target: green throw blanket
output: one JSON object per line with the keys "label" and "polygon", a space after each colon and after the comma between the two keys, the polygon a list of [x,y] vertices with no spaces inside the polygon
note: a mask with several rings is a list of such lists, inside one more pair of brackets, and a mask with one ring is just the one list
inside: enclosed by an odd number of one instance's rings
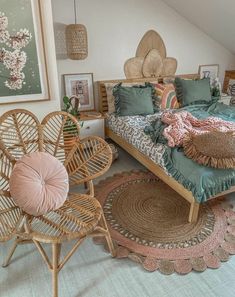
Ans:
{"label": "green throw blanket", "polygon": [[[170,175],[173,177],[187,189],[191,191],[196,200],[200,203],[205,202],[209,198],[221,192],[229,189],[230,187],[235,185],[235,170],[231,169],[216,169],[200,165],[185,156],[182,148],[171,148],[166,145],[166,149],[163,156],[164,160],[164,164]],[[217,102],[210,105],[201,104],[188,106],[175,111],[176,112],[185,110],[189,112],[198,119],[204,119],[210,116],[218,117],[224,120],[235,122],[235,107],[225,105]],[[159,143],[168,144],[162,133],[167,124],[162,123],[160,119],[155,121],[149,126],[145,127],[145,133],[149,135],[155,143]]]}

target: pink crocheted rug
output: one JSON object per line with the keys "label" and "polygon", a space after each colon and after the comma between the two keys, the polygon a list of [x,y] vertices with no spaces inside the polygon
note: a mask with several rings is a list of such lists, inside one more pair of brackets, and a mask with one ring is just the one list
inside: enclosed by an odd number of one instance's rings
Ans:
{"label": "pink crocheted rug", "polygon": [[[219,268],[222,262],[227,261],[231,255],[235,254],[235,213],[232,205],[220,198],[201,205],[199,217],[197,222],[191,224],[187,222],[189,211],[189,206],[188,202],[150,172],[142,171],[133,171],[117,174],[102,181],[95,187],[95,192],[97,199],[101,202],[107,222],[110,228],[111,235],[117,247],[117,258],[128,258],[139,263],[148,271],[154,271],[158,270],[162,273],[169,274],[176,272],[180,274],[186,274],[192,271],[203,271],[207,268]],[[103,239],[95,238],[95,243],[100,244],[104,243]]]}

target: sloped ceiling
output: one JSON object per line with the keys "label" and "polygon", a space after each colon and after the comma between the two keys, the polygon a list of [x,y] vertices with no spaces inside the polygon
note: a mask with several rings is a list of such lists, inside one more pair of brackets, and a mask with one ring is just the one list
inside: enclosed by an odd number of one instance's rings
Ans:
{"label": "sloped ceiling", "polygon": [[235,55],[235,0],[163,0],[166,4],[175,10],[189,21],[207,34],[212,38],[221,44],[227,49]]}

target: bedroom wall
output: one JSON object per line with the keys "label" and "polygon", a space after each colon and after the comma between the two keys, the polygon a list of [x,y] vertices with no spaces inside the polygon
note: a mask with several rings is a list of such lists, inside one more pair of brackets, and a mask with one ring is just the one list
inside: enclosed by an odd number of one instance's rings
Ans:
{"label": "bedroom wall", "polygon": [[[197,0],[162,0],[167,4],[178,12],[203,31],[222,44],[234,54],[235,54],[235,34],[225,34],[225,32],[230,32],[231,29],[234,28],[235,8],[235,0]],[[197,16],[200,15],[200,18]]]}
{"label": "bedroom wall", "polygon": [[60,110],[60,96],[58,80],[56,59],[55,50],[54,38],[50,37],[54,35],[53,26],[52,13],[51,0],[41,0],[41,7],[42,11],[44,28],[46,28],[45,33],[47,47],[47,51],[48,71],[50,82],[50,88],[51,96],[52,100],[48,101],[34,102],[0,105],[0,115],[9,110],[14,109],[27,109],[35,113],[40,120],[48,113],[56,110]]}
{"label": "bedroom wall", "polygon": [[93,0],[78,0],[78,22],[84,24],[87,28],[88,33],[89,51],[87,59],[80,61],[73,61],[66,58],[66,53],[64,39],[64,31],[65,25],[74,22],[73,0],[52,0],[54,25],[56,38],[57,60],[58,72],[62,95],[63,91],[62,74],[69,73],[80,73],[93,72],[95,81],[106,79],[115,79],[124,77],[123,66],[125,61],[129,58],[134,56],[138,43],[146,31],[150,29],[156,30],[162,37],[166,45],[168,55],[177,58],[178,62],[178,68],[177,73],[196,73],[200,64],[220,64],[220,78],[223,79],[225,69],[233,69],[235,66],[235,56],[218,43],[197,28],[160,0],[101,0],[97,1]]}

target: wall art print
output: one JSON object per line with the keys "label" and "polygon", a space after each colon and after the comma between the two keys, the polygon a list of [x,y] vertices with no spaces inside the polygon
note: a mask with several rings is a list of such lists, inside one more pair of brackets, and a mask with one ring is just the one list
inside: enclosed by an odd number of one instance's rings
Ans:
{"label": "wall art print", "polygon": [[199,72],[200,76],[201,79],[206,78],[210,78],[212,80],[216,79],[217,77],[218,79],[219,73],[219,64],[212,64],[208,65],[200,65],[199,68],[198,74]]}
{"label": "wall art print", "polygon": [[0,104],[14,103],[30,101],[47,100],[49,99],[48,81],[46,68],[44,48],[39,0],[1,0],[0,13]]}
{"label": "wall art print", "polygon": [[94,110],[94,102],[93,81],[93,74],[91,73],[82,73],[78,74],[64,74],[65,91],[65,95],[69,97],[74,96],[78,97],[80,105],[79,110],[80,111],[87,111]]}

